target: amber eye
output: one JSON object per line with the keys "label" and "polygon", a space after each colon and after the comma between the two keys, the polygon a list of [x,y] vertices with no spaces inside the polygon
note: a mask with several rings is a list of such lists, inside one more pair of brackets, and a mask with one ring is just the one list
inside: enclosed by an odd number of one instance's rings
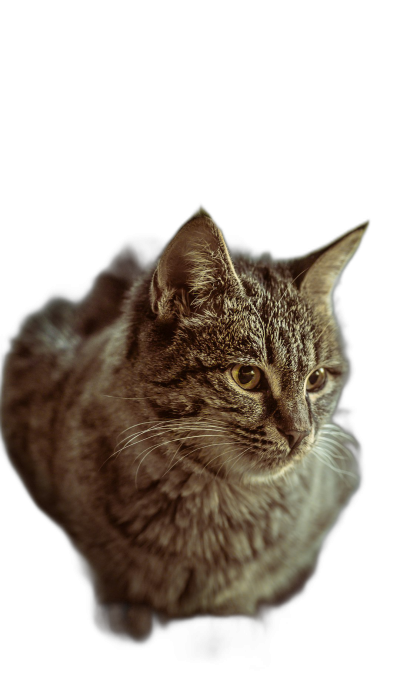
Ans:
{"label": "amber eye", "polygon": [[259,384],[261,380],[262,376],[261,370],[256,366],[252,365],[248,365],[236,364],[231,371],[232,376],[236,383],[242,388],[248,390],[252,390],[256,388]]}
{"label": "amber eye", "polygon": [[326,382],[327,378],[327,374],[325,368],[320,368],[320,369],[313,371],[310,375],[307,380],[306,387],[307,392],[313,392],[319,390],[323,388]]}

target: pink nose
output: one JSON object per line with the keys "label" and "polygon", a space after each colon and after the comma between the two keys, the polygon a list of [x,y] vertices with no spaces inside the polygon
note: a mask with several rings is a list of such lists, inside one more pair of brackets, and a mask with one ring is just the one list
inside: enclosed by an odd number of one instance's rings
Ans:
{"label": "pink nose", "polygon": [[279,432],[284,436],[285,436],[288,441],[289,446],[291,450],[292,449],[300,444],[305,437],[310,434],[310,430],[297,431],[299,430],[292,430],[284,431],[278,428]]}

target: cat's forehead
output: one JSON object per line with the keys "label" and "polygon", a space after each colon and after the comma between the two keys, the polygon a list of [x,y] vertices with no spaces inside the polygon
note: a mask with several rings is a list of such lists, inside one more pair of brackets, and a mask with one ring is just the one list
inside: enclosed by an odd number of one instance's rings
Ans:
{"label": "cat's forehead", "polygon": [[217,355],[220,362],[251,362],[274,367],[281,375],[302,373],[314,363],[316,354],[313,343],[315,324],[311,311],[289,278],[279,273],[269,272],[265,274],[265,268],[257,271],[253,268],[250,273],[243,271],[238,274],[246,294],[224,297],[218,315],[214,314],[209,323],[199,334],[200,347],[206,357],[215,359]]}
{"label": "cat's forehead", "polygon": [[276,367],[281,371],[288,370],[292,373],[312,363],[315,357],[315,351],[312,343],[315,329],[315,321],[311,310],[294,285],[291,277],[286,277],[281,271],[263,266],[249,274],[241,274],[241,279],[246,288],[249,298],[263,323],[265,344],[268,364]]}

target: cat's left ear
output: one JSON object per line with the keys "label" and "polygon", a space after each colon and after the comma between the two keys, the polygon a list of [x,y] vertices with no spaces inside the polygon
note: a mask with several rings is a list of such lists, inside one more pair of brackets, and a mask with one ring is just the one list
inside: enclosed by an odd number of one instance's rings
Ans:
{"label": "cat's left ear", "polygon": [[203,305],[213,300],[214,305],[222,293],[244,290],[236,273],[223,237],[222,233],[205,211],[201,210],[182,227],[167,246],[159,261],[153,277],[150,289],[151,308],[164,320],[174,317],[186,315],[200,310]]}
{"label": "cat's left ear", "polygon": [[302,258],[295,260],[289,264],[297,286],[312,302],[316,308],[331,308],[331,293],[339,276],[357,249],[369,222],[358,227],[327,246]]}

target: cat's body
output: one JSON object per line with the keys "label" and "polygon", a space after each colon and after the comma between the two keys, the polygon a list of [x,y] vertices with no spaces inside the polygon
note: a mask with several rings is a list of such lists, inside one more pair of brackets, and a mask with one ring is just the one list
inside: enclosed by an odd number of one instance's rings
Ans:
{"label": "cat's body", "polygon": [[[314,567],[323,538],[359,482],[353,454],[345,447],[346,435],[328,423],[341,389],[346,366],[329,300],[333,282],[357,246],[365,227],[357,229],[329,248],[302,260],[277,264],[266,258],[256,264],[242,257],[232,264],[221,235],[204,213],[185,225],[165,251],[154,274],[141,272],[132,258],[124,257],[98,279],[90,295],[79,305],[57,299],[26,322],[6,362],[2,408],[3,432],[10,456],[38,505],[64,527],[93,570],[100,601],[132,607],[133,633],[149,629],[149,608],[171,615],[254,613],[260,601],[275,603],[288,597],[301,586]],[[262,378],[253,389],[251,378],[260,371]],[[322,367],[328,379],[321,385]]]}

